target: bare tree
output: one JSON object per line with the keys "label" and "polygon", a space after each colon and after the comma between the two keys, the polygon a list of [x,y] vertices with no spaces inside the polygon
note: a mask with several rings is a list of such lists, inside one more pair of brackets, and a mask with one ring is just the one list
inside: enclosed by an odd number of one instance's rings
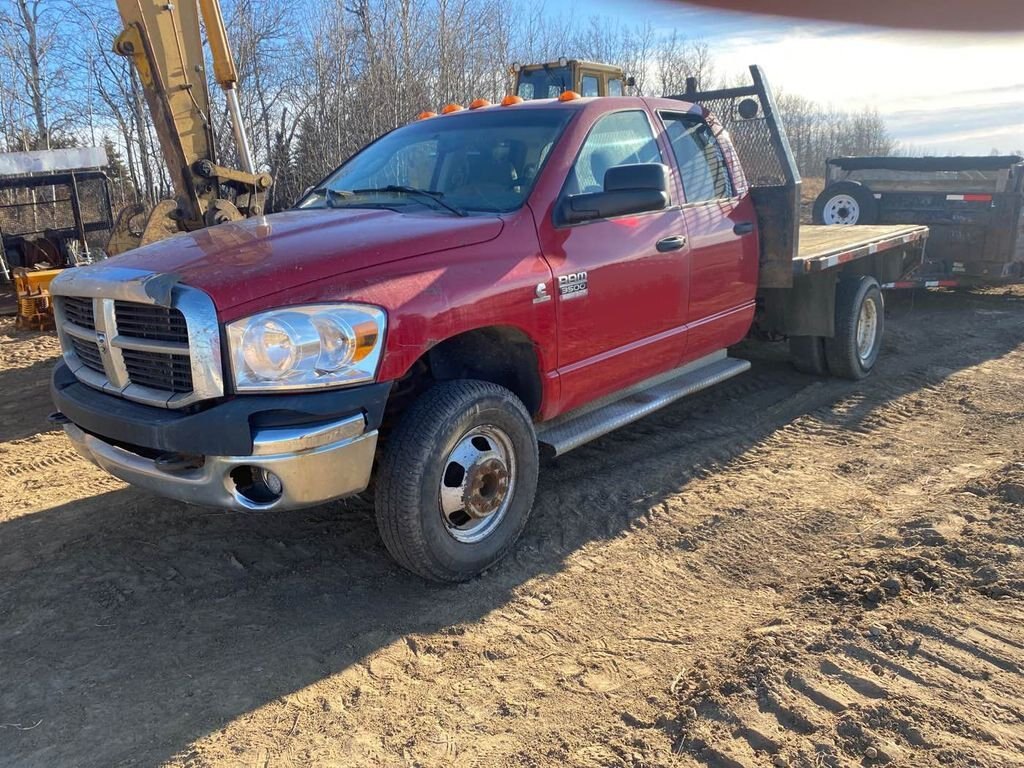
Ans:
{"label": "bare tree", "polygon": [[[636,80],[636,94],[682,93],[690,76],[703,88],[728,83],[718,72],[712,47],[675,31],[663,32],[644,22],[633,26],[606,19],[551,12],[543,3],[524,0],[326,0],[302,6],[271,0],[225,0],[225,13],[239,72],[243,111],[257,165],[275,177],[267,208],[280,209],[375,137],[414,118],[421,110],[437,110],[449,101],[465,104],[477,97],[499,100],[512,86],[511,62],[553,61],[563,56],[618,64]],[[0,142],[19,149],[108,136],[109,153],[123,163],[124,200],[136,196],[150,203],[172,192],[138,77],[128,61],[110,52],[110,42],[122,24],[113,7],[73,5],[65,0],[0,0]],[[806,174],[818,174],[827,155],[890,152],[896,149],[878,113],[843,113],[795,96],[782,96],[780,104],[800,166]],[[213,87],[216,152],[229,164],[237,153],[220,89]]]}

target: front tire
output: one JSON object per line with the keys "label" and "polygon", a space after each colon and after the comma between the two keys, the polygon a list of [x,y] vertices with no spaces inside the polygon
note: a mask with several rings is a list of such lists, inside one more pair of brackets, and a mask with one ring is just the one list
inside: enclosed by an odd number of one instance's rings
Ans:
{"label": "front tire", "polygon": [[537,441],[530,416],[518,398],[506,388],[482,381],[462,380],[439,383],[421,395],[403,417],[390,438],[379,469],[375,499],[376,519],[382,539],[393,558],[405,568],[429,580],[445,582],[466,581],[500,560],[517,540],[527,520],[534,501],[538,472]]}
{"label": "front tire", "polygon": [[879,356],[884,328],[884,302],[878,280],[869,276],[848,276],[840,279],[836,289],[835,336],[825,339],[825,353],[829,369],[833,375],[854,380],[862,379],[871,372]]}

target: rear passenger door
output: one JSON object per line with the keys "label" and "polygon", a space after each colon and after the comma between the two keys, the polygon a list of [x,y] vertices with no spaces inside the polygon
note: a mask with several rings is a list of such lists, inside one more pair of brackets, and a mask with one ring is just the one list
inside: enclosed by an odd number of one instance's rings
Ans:
{"label": "rear passenger door", "polygon": [[736,342],[744,335],[752,317],[758,265],[755,210],[748,197],[739,197],[722,149],[711,128],[700,116],[690,113],[663,113],[661,117],[678,166],[685,198],[682,209],[690,244],[690,288],[687,321],[689,332],[687,358],[693,359]]}

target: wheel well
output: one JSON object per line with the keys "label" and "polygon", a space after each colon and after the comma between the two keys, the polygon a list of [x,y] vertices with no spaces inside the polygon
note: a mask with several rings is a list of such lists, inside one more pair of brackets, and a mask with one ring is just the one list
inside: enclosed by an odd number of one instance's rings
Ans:
{"label": "wheel well", "polygon": [[425,353],[396,384],[392,401],[396,410],[401,409],[433,382],[460,379],[473,379],[491,382],[509,389],[521,400],[531,415],[539,413],[542,397],[542,388],[538,357],[534,343],[523,331],[505,326],[494,326],[472,330],[441,341]]}

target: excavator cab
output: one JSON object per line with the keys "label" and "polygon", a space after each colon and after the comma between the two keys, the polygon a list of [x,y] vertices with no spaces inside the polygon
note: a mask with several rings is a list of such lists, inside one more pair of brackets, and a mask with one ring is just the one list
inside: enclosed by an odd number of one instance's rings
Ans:
{"label": "excavator cab", "polygon": [[621,68],[613,65],[563,58],[558,61],[538,64],[513,64],[512,70],[515,75],[515,94],[525,100],[555,98],[565,91],[574,91],[585,97],[600,96],[624,96],[627,88],[635,84],[634,78],[625,76]]}

